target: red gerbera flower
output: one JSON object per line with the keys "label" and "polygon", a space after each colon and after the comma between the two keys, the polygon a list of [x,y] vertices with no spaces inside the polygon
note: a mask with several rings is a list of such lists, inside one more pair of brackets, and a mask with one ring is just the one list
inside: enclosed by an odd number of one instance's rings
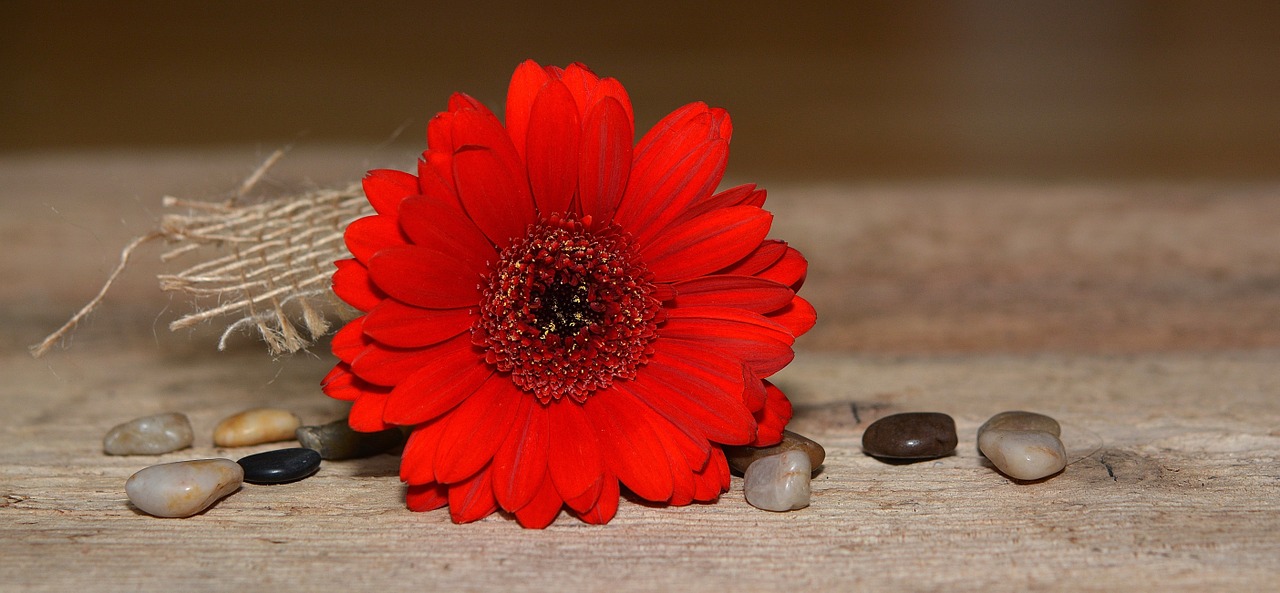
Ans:
{"label": "red gerbera flower", "polygon": [[365,193],[377,214],[351,223],[344,236],[354,259],[338,261],[333,286],[337,295],[364,313],[334,336],[332,350],[341,361],[323,382],[327,395],[354,402],[348,421],[357,431],[412,426],[400,465],[410,510],[423,511],[448,505],[454,522],[473,522],[501,508],[527,527],[545,527],[566,507],[587,523],[606,523],[617,511],[620,483],[641,499],[678,505],[715,500],[730,484],[722,445],[774,445],[792,412],[784,393],[764,379],[790,363],[794,339],[815,324],[813,308],[796,294],[808,267],[798,250],[765,238],[773,217],[761,208],[766,193],[748,184],[714,194],[726,167],[731,125],[726,111],[693,102],[665,117],[633,147],[633,113],[627,93],[615,79],[598,77],[579,63],[563,69],[526,62],[517,67],[508,91],[505,126],[486,106],[460,93],[427,126],[428,145],[415,174],[374,170],[364,180]]}

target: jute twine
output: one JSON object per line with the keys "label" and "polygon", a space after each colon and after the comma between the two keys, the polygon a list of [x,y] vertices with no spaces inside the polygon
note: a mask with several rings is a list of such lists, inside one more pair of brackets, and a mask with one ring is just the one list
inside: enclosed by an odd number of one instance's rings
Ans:
{"label": "jute twine", "polygon": [[230,319],[217,345],[223,351],[230,337],[240,331],[256,332],[272,354],[290,353],[305,348],[330,330],[329,316],[349,310],[332,294],[331,282],[335,261],[349,256],[342,235],[348,223],[373,213],[358,183],[338,190],[318,190],[266,200],[245,200],[255,185],[284,153],[278,150],[250,176],[232,198],[221,202],[190,201],[168,196],[163,198],[164,208],[182,209],[184,213],[164,215],[157,230],[134,239],[121,252],[120,261],[96,296],[63,326],[29,349],[36,358],[48,352],[100,305],[108,290],[125,268],[135,248],[157,239],[165,239],[172,247],[160,256],[165,263],[195,252],[203,260],[179,272],[157,276],[162,290],[187,294],[195,310],[168,324],[173,331],[221,318]]}

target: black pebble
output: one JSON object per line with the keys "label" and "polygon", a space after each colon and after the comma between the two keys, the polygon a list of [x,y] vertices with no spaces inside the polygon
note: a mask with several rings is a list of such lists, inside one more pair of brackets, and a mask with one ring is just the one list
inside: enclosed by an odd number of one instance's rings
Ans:
{"label": "black pebble", "polygon": [[880,458],[909,460],[930,459],[945,456],[954,452],[958,441],[954,420],[946,414],[933,412],[914,412],[888,415],[872,423],[865,431],[862,440],[863,449],[868,454]]}
{"label": "black pebble", "polygon": [[281,484],[300,480],[314,474],[321,464],[321,455],[312,449],[302,448],[289,448],[263,452],[245,457],[237,461],[244,469],[244,481],[255,484]]}

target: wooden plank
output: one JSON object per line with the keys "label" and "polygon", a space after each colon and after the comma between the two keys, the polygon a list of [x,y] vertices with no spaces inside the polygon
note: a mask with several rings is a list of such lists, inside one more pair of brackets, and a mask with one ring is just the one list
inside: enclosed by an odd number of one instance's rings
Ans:
{"label": "wooden plank", "polygon": [[[15,241],[0,265],[15,281],[1,285],[0,406],[0,590],[8,591],[447,588],[465,590],[989,590],[1268,591],[1280,570],[1280,314],[1275,233],[1264,233],[1273,190],[1241,186],[1161,190],[1134,186],[934,185],[771,188],[779,236],[795,239],[814,265],[806,288],[824,318],[778,381],[797,405],[792,428],[825,444],[829,454],[808,509],[782,514],[759,511],[743,502],[739,478],[718,504],[669,509],[624,502],[614,523],[596,528],[564,516],[546,531],[528,532],[500,515],[465,527],[451,524],[446,512],[412,513],[404,509],[395,456],[325,464],[318,475],[293,485],[246,487],[195,518],[168,521],[142,515],[128,506],[122,483],[132,472],[151,463],[209,456],[239,457],[274,446],[214,449],[209,432],[220,417],[254,405],[283,405],[315,424],[341,416],[343,405],[320,396],[316,383],[333,362],[323,351],[273,361],[246,338],[226,354],[213,352],[216,327],[169,335],[163,308],[183,306],[157,293],[149,276],[161,267],[145,260],[67,350],[36,362],[22,351],[92,294],[127,237],[144,230],[147,210],[135,196],[218,190],[253,168],[253,159],[199,154],[162,160],[89,155],[0,162],[0,231]],[[974,431],[987,416],[1006,409],[1031,409],[1059,417],[1072,463],[1062,475],[1035,484],[1014,484],[989,468],[974,449]],[[867,424],[884,414],[914,409],[953,414],[962,435],[956,456],[910,465],[887,465],[861,454],[858,441]],[[99,439],[112,425],[137,416],[171,410],[187,412],[198,430],[195,448],[157,457],[107,457]],[[302,157],[272,181],[284,185],[328,163],[359,160],[342,150]]]}
{"label": "wooden plank", "polygon": [[[544,533],[524,530],[500,515],[466,526],[452,525],[445,511],[417,514],[403,509],[394,456],[326,464],[315,478],[284,486],[247,486],[197,518],[163,521],[131,510],[122,489],[131,472],[154,462],[219,456],[238,457],[273,446],[228,450],[212,448],[209,434],[218,418],[248,406],[270,404],[298,410],[309,423],[331,420],[341,409],[318,395],[314,380],[326,365],[313,359],[254,365],[249,354],[204,357],[133,350],[70,355],[46,364],[9,356],[3,398],[9,411],[0,456],[0,552],[7,565],[0,582],[7,591],[97,588],[219,590],[275,586],[327,590],[358,584],[368,590],[412,585],[467,590],[643,590],[916,589],[920,590],[1069,588],[1079,590],[1264,590],[1274,582],[1280,550],[1280,430],[1280,356],[1275,351],[1216,355],[1147,355],[1124,359],[1074,356],[981,356],[887,359],[807,353],[779,379],[798,402],[794,428],[826,444],[829,459],[813,483],[813,506],[786,515],[756,510],[743,502],[739,478],[718,504],[668,509],[624,503],[612,524],[594,528],[564,516]],[[1030,408],[1060,417],[1072,463],[1063,474],[1039,484],[1014,484],[990,469],[974,450],[974,431],[987,415],[1008,408]],[[883,464],[860,453],[859,434],[877,416],[903,410],[939,410],[955,415],[962,437],[957,456],[905,466]],[[107,457],[100,453],[100,436],[112,425],[135,415],[172,409],[190,412],[199,435],[195,448],[157,457]]]}

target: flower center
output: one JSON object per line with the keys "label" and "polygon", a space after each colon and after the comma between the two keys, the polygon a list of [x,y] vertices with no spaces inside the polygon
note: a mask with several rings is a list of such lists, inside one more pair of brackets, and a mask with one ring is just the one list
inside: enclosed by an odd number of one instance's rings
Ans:
{"label": "flower center", "polygon": [[513,383],[536,396],[543,404],[567,396],[580,403],[596,390],[609,387],[615,378],[634,379],[637,368],[648,361],[662,308],[653,295],[652,275],[636,256],[629,236],[615,225],[592,230],[589,217],[581,221],[554,216],[530,226],[526,235],[504,250],[483,288],[479,318],[473,328],[473,343],[486,349],[486,361],[501,371],[510,372]]}

